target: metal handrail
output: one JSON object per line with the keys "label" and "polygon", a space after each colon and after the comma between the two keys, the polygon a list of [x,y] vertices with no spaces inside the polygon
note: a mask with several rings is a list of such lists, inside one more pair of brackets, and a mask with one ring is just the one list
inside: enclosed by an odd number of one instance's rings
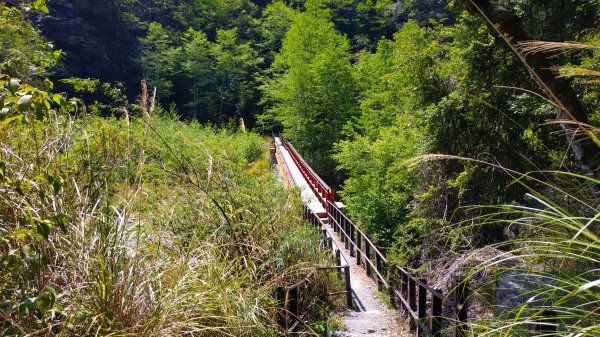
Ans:
{"label": "metal handrail", "polygon": [[365,242],[370,244],[374,249],[375,250],[375,254],[379,255],[383,262],[387,263],[388,262],[383,253],[378,249],[376,245],[372,243],[372,242],[365,233],[348,218],[347,215],[342,212],[334,203],[330,202],[329,204],[349,223],[354,227],[355,231],[356,231],[364,238]]}
{"label": "metal handrail", "polygon": [[[362,257],[363,257],[365,262],[369,264],[378,277],[378,281],[382,283],[385,288],[388,288],[388,283],[384,277],[379,270],[378,266],[371,261],[371,257],[366,254],[354,241],[339,222],[334,217],[330,217],[331,220],[335,221],[337,226],[346,239],[356,252],[359,252]],[[374,250],[375,255],[379,255],[380,259],[380,262],[387,263],[387,259],[385,257],[377,248],[366,236],[362,231],[358,230],[355,224],[348,219],[339,209],[339,208],[330,202],[329,205],[334,208],[338,213],[344,217],[351,226],[365,239],[365,243],[369,244]]]}
{"label": "metal handrail", "polygon": [[303,167],[306,168],[308,172],[310,172],[312,177],[319,182],[320,185],[324,187],[325,190],[331,191],[332,189],[322,180],[306,162],[299,154],[298,152],[289,141],[284,141],[284,145],[285,145],[289,152],[293,153],[296,158],[301,162]]}
{"label": "metal handrail", "polygon": [[[454,296],[444,296],[441,292],[431,287],[424,281],[414,276],[405,269],[398,266],[390,266],[384,255],[373,243],[362,230],[361,230],[333,203],[329,201],[327,209],[328,217],[332,226],[341,236],[342,240],[349,247],[351,256],[356,251],[357,263],[362,259],[369,275],[369,272],[373,273],[379,286],[384,287],[388,291],[393,302],[397,300],[400,306],[411,319],[411,329],[417,329],[417,335],[422,334],[428,336],[439,336],[442,330],[441,321],[448,318],[443,313],[442,307],[444,306],[452,308],[455,318],[451,320],[456,336],[464,336],[464,323],[466,319],[466,305],[464,293],[466,286],[462,287],[456,286],[449,295]],[[393,269],[402,276],[401,290],[392,286],[392,280],[386,280],[381,270],[387,270],[389,278]],[[373,263],[369,251],[373,254],[378,263]],[[360,247],[360,241],[364,242],[365,248]],[[426,300],[430,295],[431,301]]]}
{"label": "metal handrail", "polygon": [[421,279],[415,277],[403,268],[399,267],[400,266],[395,266],[396,269],[402,273],[403,273],[413,280],[416,284],[422,286],[434,296],[442,300],[445,300],[449,302],[453,302],[452,299],[445,296],[433,288],[429,286],[425,283],[421,281]]}

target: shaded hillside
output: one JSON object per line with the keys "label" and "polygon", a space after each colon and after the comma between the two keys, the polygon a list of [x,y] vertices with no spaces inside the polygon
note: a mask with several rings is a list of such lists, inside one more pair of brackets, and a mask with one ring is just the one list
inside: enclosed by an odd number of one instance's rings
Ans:
{"label": "shaded hillside", "polygon": [[62,49],[66,54],[60,65],[55,72],[55,78],[73,77],[94,78],[107,82],[123,82],[130,91],[134,92],[142,76],[141,69],[134,61],[138,51],[137,37],[141,35],[141,29],[135,29],[134,23],[127,23],[120,19],[121,13],[109,2],[90,2],[88,6],[82,6],[77,2],[66,0],[54,0],[47,3],[51,15],[40,15],[37,20],[37,24],[45,36],[54,43],[57,49]]}

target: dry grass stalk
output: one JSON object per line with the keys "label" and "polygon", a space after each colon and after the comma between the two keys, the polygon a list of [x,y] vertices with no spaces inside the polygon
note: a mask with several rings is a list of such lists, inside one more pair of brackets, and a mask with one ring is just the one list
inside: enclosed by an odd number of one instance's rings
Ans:
{"label": "dry grass stalk", "polygon": [[519,50],[526,55],[538,53],[544,53],[564,51],[573,51],[589,49],[600,49],[600,46],[598,46],[586,43],[574,42],[552,42],[531,40],[527,41],[518,42],[516,45]]}

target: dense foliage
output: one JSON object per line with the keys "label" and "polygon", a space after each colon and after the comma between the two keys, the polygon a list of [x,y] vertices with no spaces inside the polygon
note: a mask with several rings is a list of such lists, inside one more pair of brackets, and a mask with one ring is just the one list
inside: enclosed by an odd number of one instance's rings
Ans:
{"label": "dense foliage", "polygon": [[[410,20],[395,35],[393,40],[381,40],[376,51],[360,53],[355,66],[355,78],[361,87],[358,105],[361,113],[347,125],[344,139],[337,143],[335,156],[340,168],[348,175],[341,192],[352,216],[403,265],[421,266],[440,262],[439,255],[449,249],[456,252],[504,240],[511,235],[500,226],[471,227],[465,242],[450,236],[451,223],[460,221],[469,216],[462,211],[463,206],[478,204],[526,203],[525,190],[520,184],[512,184],[513,178],[502,167],[518,172],[566,167],[577,170],[577,164],[563,155],[568,146],[556,126],[544,124],[555,116],[552,106],[542,97],[530,94],[539,90],[519,60],[503,41],[489,34],[483,22],[463,12],[450,27],[439,24],[421,26]],[[588,101],[598,93],[594,82],[581,79],[584,102],[592,121],[597,111],[596,102]],[[555,58],[556,62],[583,62],[589,66],[594,64],[593,58],[583,53]],[[583,2],[572,6],[571,10],[594,10],[591,4]],[[589,22],[582,20],[577,27],[579,34],[587,32]],[[543,11],[545,16],[559,8],[548,4]],[[438,160],[427,154],[440,154],[453,156]],[[481,161],[457,161],[458,157],[474,159]],[[523,3],[521,10],[528,10],[530,3]],[[421,161],[410,160],[420,155]]]}
{"label": "dense foliage", "polygon": [[[289,266],[320,257],[310,243],[314,235],[298,228],[294,202],[269,179],[264,142],[257,134],[232,131],[237,124],[247,125],[263,132],[282,131],[327,181],[336,186],[349,214],[393,262],[421,273],[434,273],[440,266],[491,246],[523,262],[516,269],[543,273],[574,295],[551,294],[565,314],[561,324],[572,333],[587,333],[598,327],[598,316],[584,314],[597,302],[597,213],[600,98],[599,6],[598,0],[376,0],[198,0],[24,1],[0,1],[0,138],[2,145],[0,171],[2,222],[1,263],[11,271],[0,277],[2,328],[25,334],[36,329],[57,329],[68,334],[176,334],[188,332],[273,335],[272,287],[287,276]],[[497,313],[505,322],[485,321],[475,328],[481,333],[513,332],[506,320],[518,321],[513,312]],[[491,259],[474,273],[504,272]],[[141,79],[148,85],[136,101],[126,98],[137,94]],[[522,310],[525,321],[541,312]],[[219,278],[217,269],[232,271]],[[289,243],[282,235],[292,231]]]}
{"label": "dense foliage", "polygon": [[326,9],[331,13],[328,18],[341,33],[347,35],[349,43],[346,49],[355,52],[365,48],[373,50],[382,36],[388,37],[410,17],[427,24],[429,12],[436,17],[453,19],[454,14],[445,8],[443,1],[401,1],[397,3],[387,0],[311,0],[309,6],[303,1],[260,1],[188,0],[184,1],[114,0],[107,2],[54,0],[47,4],[51,14],[35,17],[44,35],[66,52],[66,57],[57,72],[57,77],[97,78],[105,82],[121,82],[130,94],[136,92],[140,78],[146,77],[151,87],[157,85],[160,101],[166,106],[175,101],[181,114],[187,117],[219,124],[229,119],[242,117],[252,126],[257,114],[263,108],[257,104],[262,100],[257,89],[265,77],[270,77],[269,69],[296,14],[310,7]]}
{"label": "dense foliage", "polygon": [[277,335],[275,289],[278,285],[292,283],[313,265],[325,260],[318,249],[318,235],[301,224],[296,204],[271,176],[264,140],[256,134],[217,130],[158,116],[147,119],[133,116],[119,119],[88,116],[70,117],[65,109],[68,103],[58,95],[53,96],[6,78],[0,82],[8,111],[1,125],[1,221],[0,261],[3,271],[0,286],[2,318],[0,334],[56,334],[177,335],[194,332],[199,335]]}
{"label": "dense foliage", "polygon": [[[118,88],[91,80],[68,80],[81,92],[101,90],[114,101],[112,107],[97,103],[91,104],[53,92],[53,83],[40,77],[50,66],[48,58],[58,56],[24,18],[22,11],[2,5],[3,23],[15,36],[10,52],[16,57],[3,59],[0,77],[0,247],[0,336],[29,335],[155,335],[260,336],[282,335],[281,329],[276,323],[281,306],[276,300],[276,287],[295,283],[320,264],[326,265],[331,262],[319,249],[319,233],[304,225],[300,217],[299,202],[292,191],[287,191],[273,178],[268,156],[268,141],[243,127],[223,129],[178,120],[175,110],[165,111],[156,105],[145,87],[136,104],[129,104]],[[324,290],[336,284],[327,274],[317,273],[308,304],[320,316]],[[188,38],[202,41],[202,35],[191,33]],[[97,112],[112,113],[113,117],[98,117]]]}
{"label": "dense foliage", "polygon": [[[312,164],[319,172],[330,173],[334,171],[335,164],[331,157],[334,143],[340,139],[342,128],[355,113],[355,104],[356,86],[352,73],[349,51],[349,44],[346,38],[336,31],[329,18],[330,12],[315,5],[305,12],[296,15],[271,68],[274,78],[263,87],[270,107],[268,114],[262,117],[277,120],[284,126],[286,135],[298,148],[302,153],[306,153]],[[324,175],[329,180],[333,175]]]}

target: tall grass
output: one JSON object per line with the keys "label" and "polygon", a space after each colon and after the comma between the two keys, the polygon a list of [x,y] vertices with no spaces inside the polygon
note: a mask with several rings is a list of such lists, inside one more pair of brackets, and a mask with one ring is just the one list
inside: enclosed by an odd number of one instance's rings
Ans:
{"label": "tall grass", "polygon": [[[515,183],[521,183],[529,189],[529,204],[523,205],[477,206],[469,210],[481,215],[470,219],[467,227],[478,226],[499,226],[514,234],[514,239],[493,246],[498,252],[469,271],[469,276],[473,279],[486,275],[487,284],[479,288],[474,295],[489,298],[497,297],[499,291],[509,295],[503,302],[491,301],[489,305],[493,312],[493,317],[472,322],[472,334],[483,336],[600,336],[600,214],[598,210],[598,199],[590,191],[589,185],[600,183],[598,179],[566,172],[534,172],[529,174],[516,176]],[[500,281],[511,282],[522,288],[499,289]],[[472,256],[480,255],[478,250]]]}
{"label": "tall grass", "polygon": [[318,249],[318,233],[302,225],[297,196],[282,189],[272,177],[268,157],[268,143],[256,134],[214,129],[157,115],[143,118],[104,118],[89,116],[75,119],[51,111],[46,117],[26,123],[17,122],[1,125],[0,140],[0,236],[0,335],[57,336],[89,335],[124,336],[270,336],[283,334],[275,322],[279,310],[275,298],[276,287],[302,279],[316,264],[327,264],[327,258]]}

